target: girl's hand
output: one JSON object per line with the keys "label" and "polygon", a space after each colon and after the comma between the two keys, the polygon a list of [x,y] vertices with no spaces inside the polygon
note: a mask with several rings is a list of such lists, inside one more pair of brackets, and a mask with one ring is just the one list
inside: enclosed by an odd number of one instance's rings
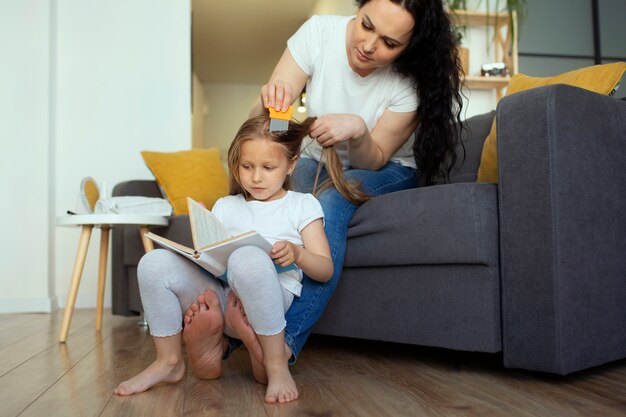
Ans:
{"label": "girl's hand", "polygon": [[368,130],[364,121],[360,116],[352,114],[329,114],[317,118],[312,125],[309,133],[310,137],[316,139],[319,144],[324,147],[328,147],[347,140],[358,139],[364,136]]}
{"label": "girl's hand", "polygon": [[279,241],[274,244],[270,255],[274,262],[276,264],[280,266],[285,267],[297,262],[300,251],[302,248],[298,246],[291,242],[285,241]]}
{"label": "girl's hand", "polygon": [[288,82],[281,80],[276,80],[264,85],[261,89],[261,100],[264,108],[273,107],[278,111],[286,111],[291,104],[293,99],[293,86]]}

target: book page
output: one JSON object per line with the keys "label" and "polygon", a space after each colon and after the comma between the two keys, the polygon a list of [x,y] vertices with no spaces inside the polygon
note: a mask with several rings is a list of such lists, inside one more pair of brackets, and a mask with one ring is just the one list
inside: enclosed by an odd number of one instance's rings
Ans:
{"label": "book page", "polygon": [[188,200],[188,205],[193,244],[196,249],[228,239],[230,236],[223,225],[215,215],[209,210],[189,197]]}
{"label": "book page", "polygon": [[164,247],[172,250],[179,253],[194,256],[196,251],[183,245],[160,236],[155,234],[151,232],[149,232],[144,235],[158,244]]}
{"label": "book page", "polygon": [[244,246],[254,246],[258,247],[269,254],[272,248],[270,242],[254,231],[251,231],[216,244],[212,244],[199,250],[202,258],[210,258],[215,262],[220,265],[226,270],[228,259],[233,251]]}

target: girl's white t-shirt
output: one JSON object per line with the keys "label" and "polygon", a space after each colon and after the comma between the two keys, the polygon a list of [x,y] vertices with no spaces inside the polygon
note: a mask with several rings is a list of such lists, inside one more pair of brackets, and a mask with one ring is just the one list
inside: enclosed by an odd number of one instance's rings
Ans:
{"label": "girl's white t-shirt", "polygon": [[[349,64],[346,48],[347,25],[355,16],[313,16],[287,41],[288,49],[298,65],[309,77],[307,84],[307,112],[309,116],[320,116],[332,113],[342,113],[355,114],[361,116],[371,132],[378,120],[386,109],[395,112],[414,112],[417,108],[418,102],[415,88],[411,85],[411,80],[395,72],[391,66],[377,69],[366,77],[362,77],[353,71]],[[414,133],[405,144],[392,156],[391,161],[415,168],[415,162],[412,151]],[[321,156],[321,147],[316,143],[310,144],[311,138],[303,142],[303,156],[318,160]],[[347,143],[343,142],[335,146],[345,168],[349,167]]]}
{"label": "girl's white t-shirt", "polygon": [[[272,244],[281,240],[289,241],[299,246],[303,246],[301,231],[313,221],[324,218],[323,210],[319,202],[313,195],[291,191],[288,191],[286,195],[279,199],[266,202],[262,201],[246,201],[243,195],[232,195],[221,198],[216,202],[211,211],[224,225],[229,233],[233,236],[255,230]],[[281,282],[287,290],[299,297],[301,289],[302,271],[299,269],[280,273]]]}

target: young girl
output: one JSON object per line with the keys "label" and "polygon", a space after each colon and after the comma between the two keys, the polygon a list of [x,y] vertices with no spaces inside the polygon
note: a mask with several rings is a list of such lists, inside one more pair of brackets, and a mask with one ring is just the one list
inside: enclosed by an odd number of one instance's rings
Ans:
{"label": "young girl", "polygon": [[[333,268],[328,244],[323,228],[323,214],[320,204],[312,195],[288,191],[288,180],[295,166],[303,137],[307,134],[311,120],[291,125],[288,131],[277,133],[269,132],[269,118],[263,116],[250,119],[241,127],[229,149],[228,160],[230,171],[230,196],[218,200],[212,211],[233,235],[253,229],[274,244],[270,256],[256,247],[245,247],[234,252],[229,259],[227,271],[228,282],[233,293],[229,297],[229,304],[242,306],[226,316],[227,334],[242,339],[245,345],[250,336],[242,322],[244,311],[248,322],[258,337],[262,351],[262,363],[257,360],[258,355],[250,349],[254,377],[260,382],[268,382],[266,402],[288,402],[298,398],[298,391],[288,369],[289,354],[284,343],[285,314],[294,297],[299,297],[303,272],[319,282],[325,282],[332,276]],[[290,266],[298,268],[282,272],[276,269]]]}
{"label": "young girl", "polygon": [[[119,385],[114,392],[121,396],[144,391],[161,382],[177,383],[184,376],[185,370],[181,349],[181,334],[184,310],[185,329],[182,333],[193,372],[201,379],[213,379],[221,376],[221,361],[229,343],[222,333],[241,339],[249,349],[256,381],[267,383],[266,402],[288,402],[298,398],[298,391],[288,369],[289,351],[284,342],[285,314],[294,298],[299,296],[303,272],[313,279],[324,282],[332,276],[333,268],[329,247],[323,228],[323,214],[320,204],[312,195],[289,191],[289,177],[295,166],[303,139],[307,134],[314,119],[308,119],[301,124],[290,122],[288,131],[269,132],[269,117],[259,116],[246,121],[239,130],[229,150],[230,195],[217,201],[212,210],[233,236],[253,228],[274,245],[270,255],[254,247],[244,247],[234,252],[229,259],[227,269],[229,288],[204,270],[180,256],[163,249],[156,249],[143,256],[138,267],[138,277],[142,303],[156,349],[156,360],[141,373]],[[339,173],[337,188],[344,189],[348,186]],[[224,324],[224,311],[227,297],[229,306]],[[342,170],[337,166],[330,171]]]}

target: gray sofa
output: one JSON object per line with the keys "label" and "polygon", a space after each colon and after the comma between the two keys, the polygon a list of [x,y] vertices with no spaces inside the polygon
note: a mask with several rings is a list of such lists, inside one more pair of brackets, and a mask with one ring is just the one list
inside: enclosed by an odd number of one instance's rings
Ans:
{"label": "gray sofa", "polygon": [[[468,157],[453,173],[450,184],[441,183],[381,196],[359,207],[350,225],[345,265],[338,288],[315,332],[321,334],[440,347],[465,351],[502,352],[504,366],[560,374],[566,374],[626,357],[626,102],[569,86],[554,85],[503,97],[496,111],[468,119],[469,132],[462,133]],[[115,229],[113,233],[113,314],[138,314],[141,310],[136,280],[136,265],[143,251],[136,230]],[[495,112],[498,125],[498,151],[500,184],[474,183],[483,142],[489,131]],[[161,196],[155,181],[130,181],[116,185],[114,195]],[[173,217],[170,226],[157,232],[190,244],[187,217]]]}

